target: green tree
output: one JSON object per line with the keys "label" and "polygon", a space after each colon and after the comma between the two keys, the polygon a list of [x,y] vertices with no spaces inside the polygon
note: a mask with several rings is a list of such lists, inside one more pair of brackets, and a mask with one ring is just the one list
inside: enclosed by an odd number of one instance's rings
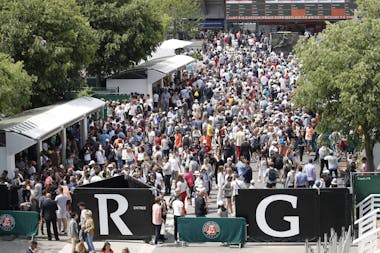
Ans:
{"label": "green tree", "polygon": [[23,108],[29,106],[30,101],[30,97],[32,93],[31,87],[32,85],[32,78],[28,74],[23,68],[23,62],[18,62],[14,63],[12,59],[6,54],[0,53],[0,113],[7,116],[22,111]]}
{"label": "green tree", "polygon": [[200,26],[200,22],[203,18],[201,16],[200,0],[152,0],[155,6],[158,6],[158,11],[160,11],[165,23],[165,33],[175,38],[183,39],[183,35],[194,36],[199,30]]}
{"label": "green tree", "polygon": [[375,1],[369,0],[359,6],[360,18],[329,24],[326,29],[315,38],[300,40],[296,47],[297,56],[302,64],[303,75],[300,81],[300,86],[296,91],[294,99],[297,105],[303,106],[320,114],[320,123],[317,129],[321,132],[329,132],[334,130],[347,132],[354,130],[363,136],[363,142],[370,170],[374,171],[373,150],[374,144],[380,140],[380,46],[380,25],[379,12],[374,11],[379,9]]}
{"label": "green tree", "polygon": [[8,54],[16,61],[23,61],[28,74],[34,76],[32,103],[35,106],[50,104],[60,100],[70,99],[76,94],[72,92],[81,90],[85,83],[80,74],[93,59],[97,46],[93,30],[86,19],[81,13],[80,9],[74,0],[18,0],[16,1],[1,1],[0,8],[0,50]]}
{"label": "green tree", "polygon": [[111,1],[101,0],[77,0],[85,16],[89,18],[91,26],[96,30],[96,35],[100,45],[96,53],[96,59],[89,67],[89,72],[100,77],[125,70],[130,66],[137,63],[152,53],[156,47],[163,39],[163,26],[161,17],[159,16],[151,2],[146,0],[115,0]]}

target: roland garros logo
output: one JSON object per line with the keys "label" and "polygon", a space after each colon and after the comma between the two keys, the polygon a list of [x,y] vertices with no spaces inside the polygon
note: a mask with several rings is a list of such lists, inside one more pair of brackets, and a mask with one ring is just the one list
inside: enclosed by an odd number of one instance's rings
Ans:
{"label": "roland garros logo", "polygon": [[202,228],[202,232],[204,235],[206,237],[210,239],[214,239],[218,237],[220,234],[220,228],[218,224],[216,222],[212,221],[209,221],[205,223]]}
{"label": "roland garros logo", "polygon": [[8,214],[2,214],[0,218],[0,229],[8,232],[14,229],[15,225],[15,220],[13,216]]}

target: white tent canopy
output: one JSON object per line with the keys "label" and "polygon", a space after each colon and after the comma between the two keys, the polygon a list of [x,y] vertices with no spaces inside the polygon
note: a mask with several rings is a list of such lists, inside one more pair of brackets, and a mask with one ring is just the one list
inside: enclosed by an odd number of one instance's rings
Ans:
{"label": "white tent canopy", "polygon": [[[33,109],[2,120],[0,122],[0,131],[2,142],[0,146],[0,171],[7,169],[12,176],[15,166],[15,155],[37,143],[37,158],[42,148],[42,141],[58,133],[61,135],[62,147],[62,160],[65,161],[66,155],[66,128],[78,122],[81,124],[81,144],[83,145],[87,138],[87,118],[90,114],[103,108],[105,104],[105,101],[90,97],[81,97],[65,103],[44,107]],[[36,162],[39,163],[39,158]]]}
{"label": "white tent canopy", "polygon": [[146,69],[151,70],[161,73],[159,74],[161,75],[156,75],[155,74],[156,78],[150,80],[153,82],[155,82],[176,70],[189,64],[197,60],[189,56],[183,55],[177,55],[164,59],[163,59],[152,66],[151,66]]}
{"label": "white tent canopy", "polygon": [[[148,61],[136,66],[117,76],[113,76],[112,78],[108,78],[106,82],[107,88],[119,90],[120,93],[128,93],[135,92],[143,94],[148,94],[153,97],[152,90],[152,85],[156,82],[175,71],[187,66],[189,64],[197,60],[192,57],[184,55],[175,55],[173,56],[154,59]],[[145,72],[146,76],[139,79],[127,78],[129,73]]]}
{"label": "white tent canopy", "polygon": [[64,128],[69,126],[77,122],[91,113],[105,106],[105,101],[90,97],[82,97],[65,103],[47,107],[39,108],[36,110],[27,111],[23,113],[7,119],[0,121],[0,129],[9,132],[17,133],[34,140],[38,140],[44,138],[48,138]]}
{"label": "white tent canopy", "polygon": [[147,61],[148,61],[159,58],[176,55],[175,52],[176,49],[183,48],[191,45],[192,43],[191,41],[187,41],[174,39],[170,39],[163,42],[162,43],[157,49],[154,53],[153,51],[151,58],[150,56]]}

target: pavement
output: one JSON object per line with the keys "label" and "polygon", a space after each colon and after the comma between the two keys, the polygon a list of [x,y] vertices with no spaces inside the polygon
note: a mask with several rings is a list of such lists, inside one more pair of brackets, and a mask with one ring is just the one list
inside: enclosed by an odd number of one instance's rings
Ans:
{"label": "pavement", "polygon": [[[173,233],[174,229],[173,216],[171,210],[169,210],[166,226],[166,236],[168,239],[165,243],[157,246],[140,241],[124,240],[126,241],[116,241],[110,240],[111,247],[115,253],[120,253],[123,248],[128,247],[131,253],[159,253],[174,252],[178,253],[197,252],[201,253],[205,252],[210,253],[235,252],[244,253],[248,252],[271,253],[302,253],[306,252],[304,243],[257,243],[247,242],[242,249],[237,246],[224,246],[220,243],[193,243],[182,246],[174,243]],[[46,234],[35,238],[39,244],[39,253],[70,253],[71,245],[68,236],[60,236],[60,241],[48,241]],[[0,253],[24,253],[28,246],[29,239],[27,238],[0,237]],[[210,208],[208,217],[216,217],[217,206],[216,203],[216,190],[215,182],[213,182],[213,189],[211,192],[208,204]],[[258,170],[252,163],[253,173],[253,177],[256,183],[256,188],[265,188],[264,182],[258,182]],[[194,207],[186,203],[187,211],[187,217],[194,216]],[[100,252],[105,241],[94,241],[96,252]],[[313,245],[313,252],[318,252]],[[357,252],[356,247],[350,252]],[[276,187],[281,188],[280,183]],[[343,183],[340,179],[339,184]]]}

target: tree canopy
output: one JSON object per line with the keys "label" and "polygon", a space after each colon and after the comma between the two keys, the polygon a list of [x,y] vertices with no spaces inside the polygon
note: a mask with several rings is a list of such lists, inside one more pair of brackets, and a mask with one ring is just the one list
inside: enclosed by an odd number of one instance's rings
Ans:
{"label": "tree canopy", "polygon": [[296,53],[301,63],[304,74],[300,81],[300,86],[296,91],[294,100],[299,106],[303,106],[320,114],[319,132],[338,131],[348,132],[354,130],[364,137],[364,145],[370,170],[374,170],[373,157],[373,149],[375,142],[380,140],[380,58],[380,23],[378,7],[375,1],[369,0],[359,3],[360,18],[329,24],[326,29],[315,38],[305,39],[300,40],[296,47]]}
{"label": "tree canopy", "polygon": [[32,87],[32,78],[28,74],[23,68],[23,62],[18,62],[14,63],[12,59],[7,54],[0,53],[0,113],[8,116],[8,115],[20,112],[25,107],[29,105],[29,99],[32,92],[31,85]]}
{"label": "tree canopy", "polygon": [[16,1],[1,1],[0,6],[0,51],[7,53],[16,61],[23,61],[25,68],[29,75],[34,76],[32,100],[34,106],[44,105],[53,103],[58,100],[67,99],[73,95],[72,91],[79,91],[84,84],[80,71],[84,68],[92,61],[97,45],[93,31],[85,17],[81,14],[80,9],[74,0],[18,0]]}
{"label": "tree canopy", "polygon": [[91,27],[95,30],[97,39],[99,41],[99,45],[94,62],[88,67],[89,73],[99,76],[103,76],[122,71],[150,55],[156,47],[163,39],[163,26],[162,19],[150,1],[140,0],[115,0],[111,1],[101,0],[96,1],[90,0],[77,0],[78,4],[82,7],[83,14],[89,18]]}
{"label": "tree canopy", "polygon": [[151,0],[158,8],[156,9],[160,12],[165,24],[165,33],[174,37],[175,38],[183,39],[183,35],[194,35],[194,33],[198,32],[202,18],[200,15],[200,0]]}

